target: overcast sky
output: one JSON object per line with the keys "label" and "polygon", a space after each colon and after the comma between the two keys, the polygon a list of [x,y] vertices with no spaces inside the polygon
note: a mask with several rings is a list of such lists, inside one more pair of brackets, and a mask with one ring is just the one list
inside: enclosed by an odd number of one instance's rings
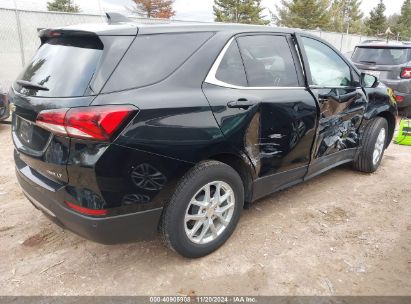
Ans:
{"label": "overcast sky", "polygon": [[[212,10],[213,0],[175,0],[174,8],[176,12],[176,19],[180,19],[202,21],[213,21],[213,12]],[[124,11],[124,6],[132,6],[132,0],[101,0],[102,11]],[[45,10],[47,0],[15,0],[19,9],[26,9]],[[98,12],[99,10],[98,0],[74,0],[75,3],[81,7],[83,12]],[[403,0],[383,0],[387,8],[386,14],[390,15],[394,13],[399,13]],[[361,7],[366,17],[372,8],[378,4],[379,0],[362,0],[362,5]],[[263,6],[268,8],[275,12],[275,5],[281,1],[279,0],[263,0],[262,2]],[[13,0],[0,0],[0,7],[4,7],[13,8]]]}

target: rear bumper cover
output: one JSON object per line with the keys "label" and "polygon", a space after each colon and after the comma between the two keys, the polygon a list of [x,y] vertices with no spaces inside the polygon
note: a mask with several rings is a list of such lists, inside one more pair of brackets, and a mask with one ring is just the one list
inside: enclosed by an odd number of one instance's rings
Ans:
{"label": "rear bumper cover", "polygon": [[399,109],[402,109],[411,106],[411,94],[406,94],[396,91],[394,91],[395,94],[404,98],[402,102],[398,102],[397,104]]}
{"label": "rear bumper cover", "polygon": [[398,102],[397,104],[399,109],[404,108],[405,108],[411,105],[411,81],[409,80],[396,80],[396,81],[385,79],[381,79],[381,80],[385,85],[393,90],[394,94],[398,96],[402,96],[404,98],[402,102]]}
{"label": "rear bumper cover", "polygon": [[61,201],[61,196],[58,192],[52,192],[40,187],[31,181],[16,167],[16,175],[25,195],[32,203],[37,208],[41,210],[54,222],[60,226],[69,230],[83,237],[96,242],[104,244],[114,244],[151,239],[157,235],[157,229],[161,216],[162,208],[153,209],[148,211],[102,218],[85,216],[77,213],[64,206]]}

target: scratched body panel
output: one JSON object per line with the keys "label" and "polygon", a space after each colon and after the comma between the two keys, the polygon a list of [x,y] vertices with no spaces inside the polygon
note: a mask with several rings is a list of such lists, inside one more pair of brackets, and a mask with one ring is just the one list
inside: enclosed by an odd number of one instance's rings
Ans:
{"label": "scratched body panel", "polygon": [[[254,166],[258,177],[262,177],[290,170],[308,165],[310,160],[310,150],[315,134],[315,123],[317,115],[317,109],[314,98],[308,91],[302,88],[298,88],[263,90],[238,90],[206,84],[202,87],[209,101],[216,119],[224,135],[230,144],[236,147],[241,147],[247,154]],[[241,98],[246,98],[257,103],[247,110],[227,108],[227,103],[231,100],[235,100]]]}
{"label": "scratched body panel", "polygon": [[314,89],[313,92],[316,95],[319,102],[320,112],[319,123],[317,132],[317,136],[313,150],[313,159],[315,159],[338,152],[342,150],[358,147],[359,143],[358,129],[360,127],[363,115],[367,106],[367,101],[365,96],[361,89],[352,88],[335,88],[331,89]]}

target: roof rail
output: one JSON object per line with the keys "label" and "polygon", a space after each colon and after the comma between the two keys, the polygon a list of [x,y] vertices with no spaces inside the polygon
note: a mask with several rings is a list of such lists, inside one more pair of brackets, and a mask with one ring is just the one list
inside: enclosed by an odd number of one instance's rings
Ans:
{"label": "roof rail", "polygon": [[132,20],[123,15],[119,13],[111,12],[106,12],[106,14],[108,21],[109,24],[112,24],[126,22],[132,22]]}

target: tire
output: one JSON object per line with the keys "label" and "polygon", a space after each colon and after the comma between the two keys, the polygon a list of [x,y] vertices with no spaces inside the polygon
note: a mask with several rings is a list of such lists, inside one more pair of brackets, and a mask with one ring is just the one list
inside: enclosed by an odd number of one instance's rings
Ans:
{"label": "tire", "polygon": [[[244,203],[244,186],[238,173],[231,167],[221,162],[215,161],[205,161],[198,164],[185,174],[179,183],[169,203],[165,208],[160,226],[160,230],[163,240],[168,247],[185,257],[192,258],[196,258],[204,256],[214,251],[222,245],[232,234],[238,222]],[[218,202],[216,192],[217,186],[220,190],[220,195],[224,201],[218,207],[211,207]],[[206,200],[206,189],[209,189],[210,196],[213,200]],[[185,221],[193,216],[198,217],[202,219]],[[204,206],[206,201],[210,201],[209,207]],[[201,206],[195,205],[201,202]],[[214,222],[210,226],[210,220]],[[205,230],[203,237],[200,237]]]}
{"label": "tire", "polygon": [[[381,117],[378,117],[371,120],[365,128],[363,135],[362,145],[358,154],[356,158],[353,163],[354,168],[359,171],[367,173],[375,172],[378,168],[382,160],[387,143],[388,133],[388,125],[387,120]],[[375,152],[378,148],[380,151],[377,158]],[[384,138],[382,141],[381,132],[384,132]]]}

